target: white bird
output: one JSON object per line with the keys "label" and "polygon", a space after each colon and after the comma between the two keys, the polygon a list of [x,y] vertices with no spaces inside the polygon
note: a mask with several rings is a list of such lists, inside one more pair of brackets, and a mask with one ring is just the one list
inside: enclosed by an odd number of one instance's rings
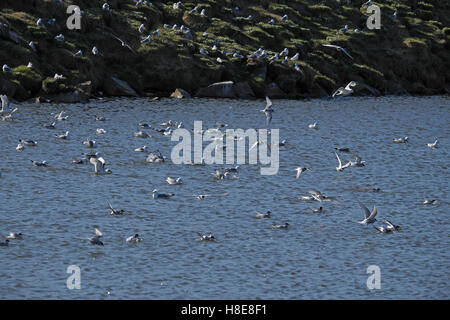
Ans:
{"label": "white bird", "polygon": [[287,223],[281,224],[283,225],[277,224],[272,224],[271,227],[273,229],[288,229],[289,225],[289,223],[285,222]]}
{"label": "white bird", "polygon": [[30,41],[29,44],[30,48],[34,51],[36,51],[36,49],[35,45],[33,41]]}
{"label": "white bird", "polygon": [[292,61],[297,61],[299,58],[299,53],[297,52],[294,56],[289,59]]}
{"label": "white bird", "polygon": [[273,103],[272,102],[268,96],[266,96],[266,107],[262,110],[260,110],[260,111],[265,113],[266,117],[266,125],[269,126],[271,122],[272,118],[272,113],[273,115],[274,110],[272,107]]}
{"label": "white bird", "polygon": [[107,131],[106,130],[102,128],[98,128],[97,130],[96,128],[96,133],[99,134],[105,134]]}
{"label": "white bird", "polygon": [[338,154],[335,152],[334,152],[337,158],[338,162],[338,167],[336,167],[336,170],[340,172],[344,170],[346,168],[350,166],[350,163],[348,162],[344,165],[342,165],[341,159],[340,159]]}
{"label": "white bird", "polygon": [[141,33],[141,34],[145,31],[145,27],[144,24],[141,24],[138,29],[139,33]]}
{"label": "white bird", "polygon": [[182,178],[180,177],[177,178],[167,177],[166,180],[167,183],[171,185],[179,185],[183,183]]}
{"label": "white bird", "polygon": [[75,57],[82,57],[82,50],[80,50],[73,55]]}
{"label": "white bird", "polygon": [[397,13],[398,15],[397,11],[395,11],[392,16],[395,20],[397,17]]}
{"label": "white bird", "polygon": [[0,95],[1,103],[2,101],[2,106],[0,110],[0,113],[5,113],[10,111],[9,108],[10,104],[9,97],[8,99],[7,95]]}
{"label": "white bird", "polygon": [[348,31],[349,28],[348,25],[345,25],[343,29],[342,27],[339,31],[344,33]]}
{"label": "white bird", "polygon": [[69,135],[69,131],[67,131],[63,134],[56,134],[55,136],[60,139],[67,139]]}
{"label": "white bird", "polygon": [[174,10],[178,10],[182,5],[182,2],[178,2],[173,4],[173,8]]}
{"label": "white bird", "polygon": [[88,139],[85,141],[83,141],[83,145],[84,145],[89,148],[95,148],[96,146],[96,142],[97,141]]}
{"label": "white bird", "polygon": [[164,157],[163,156],[159,150],[155,150],[157,151],[152,152],[147,156],[146,161],[146,162],[153,163],[161,163],[165,161]]}
{"label": "white bird", "polygon": [[142,146],[144,147],[140,147],[133,150],[136,152],[144,152],[149,148],[146,146]]}
{"label": "white bird", "polygon": [[21,151],[25,149],[23,148],[25,148],[23,144],[19,143],[16,148],[17,151]]}
{"label": "white bird", "polygon": [[102,7],[102,10],[107,11],[111,10],[110,9],[110,7],[108,3],[104,3]]}
{"label": "white bird", "polygon": [[358,200],[358,202],[360,205],[364,213],[365,217],[362,221],[359,221],[360,224],[364,224],[365,225],[373,223],[376,221],[375,217],[377,214],[377,209],[375,205],[374,205],[371,213],[368,208]]}
{"label": "white bird", "polygon": [[255,215],[256,218],[270,218],[271,216],[271,211],[269,210],[268,209],[266,213],[262,213],[257,211]]}
{"label": "white bird", "polygon": [[151,136],[145,132],[141,130],[142,131],[139,131],[135,133],[134,132],[134,137],[141,138],[151,138]]}
{"label": "white bird", "polygon": [[125,47],[129,49],[132,53],[136,54],[136,52],[132,49],[130,45],[129,45],[125,42],[116,36],[112,34],[111,34],[114,38],[121,42],[122,47]]}
{"label": "white bird", "polygon": [[155,188],[152,192],[152,195],[153,199],[161,198],[166,199],[168,199],[175,195],[174,193],[158,193],[160,192],[156,189]]}
{"label": "white bird", "polygon": [[202,234],[198,232],[197,234],[200,236],[200,241],[215,241],[216,239],[212,233],[210,232],[206,234]]}
{"label": "white bird", "polygon": [[95,229],[95,235],[87,239],[89,240],[91,244],[95,245],[99,245],[103,246],[104,245],[102,241],[100,239],[103,235],[101,231],[96,228]]}
{"label": "white bird", "polygon": [[345,54],[350,58],[353,60],[354,59],[348,52],[345,48],[335,45],[331,44],[322,44],[322,46],[333,48],[344,53]]}
{"label": "white bird", "polygon": [[311,171],[310,168],[303,167],[299,167],[294,170],[297,172],[296,177],[296,179],[299,179],[302,173],[308,170]]}
{"label": "white bird", "polygon": [[408,141],[408,137],[407,136],[403,138],[393,139],[394,144],[395,143],[399,143],[397,144],[406,143]]}
{"label": "white bird", "polygon": [[16,233],[12,232],[7,236],[4,238],[8,239],[19,240],[23,240],[23,234],[21,233]]}
{"label": "white bird", "polygon": [[60,34],[54,37],[54,38],[56,41],[63,42],[65,38],[63,34]]}
{"label": "white bird", "polygon": [[390,220],[385,219],[385,223],[387,224],[387,228],[388,230],[397,231],[401,230],[401,227],[397,225],[395,225],[389,221]]}
{"label": "white bird", "polygon": [[45,160],[41,162],[42,161],[30,160],[33,164],[34,166],[41,167],[48,167],[48,164],[46,160],[45,162]]}
{"label": "white bird", "polygon": [[202,48],[201,47],[199,51],[200,53],[200,54],[204,55],[208,55],[209,54],[208,51]]}
{"label": "white bird", "polygon": [[108,207],[110,211],[109,214],[112,215],[122,215],[126,212],[122,209],[118,210],[114,209],[110,203],[108,203]]}
{"label": "white bird", "polygon": [[354,92],[355,91],[351,88],[354,87],[358,84],[354,81],[350,81],[345,88],[343,87],[338,88],[332,95],[333,99],[336,96],[346,96]]}
{"label": "white bird", "polygon": [[310,124],[307,126],[311,129],[319,130],[317,129],[319,129],[319,125],[318,127],[317,122],[312,123],[314,124]]}
{"label": "white bird", "polygon": [[268,24],[273,25],[275,24],[275,20],[273,19],[271,19],[268,23]]}
{"label": "white bird", "polygon": [[427,143],[427,146],[434,149],[438,148],[437,144],[438,142],[437,138],[434,142],[435,143]]}
{"label": "white bird", "polygon": [[55,79],[62,79],[63,77],[63,75],[55,73],[54,78]]}
{"label": "white bird", "polygon": [[24,145],[27,146],[36,146],[37,144],[37,142],[32,140],[25,140],[19,139],[19,142]]}
{"label": "white bird", "polygon": [[287,65],[289,62],[288,56],[285,56],[282,62],[282,64],[283,64]]}
{"label": "white bird", "polygon": [[295,64],[294,68],[297,72],[301,72],[301,69],[298,64]]}
{"label": "white bird", "polygon": [[89,160],[90,163],[94,165],[94,170],[96,174],[109,174],[113,172],[109,169],[105,167],[105,163],[106,163],[103,157],[91,157]]}
{"label": "white bird", "polygon": [[11,73],[14,71],[6,64],[4,64],[2,68],[3,72],[7,73]]}
{"label": "white bird", "polygon": [[287,56],[289,52],[288,48],[283,48],[285,49],[281,52],[280,53],[279,55],[280,57]]}
{"label": "white bird", "polygon": [[281,19],[281,21],[285,22],[286,21],[288,20],[288,16],[286,13]]}
{"label": "white bird", "polygon": [[40,26],[45,27],[45,25],[42,18],[39,18],[36,23],[36,25]]}
{"label": "white bird", "polygon": [[140,234],[136,234],[132,236],[131,236],[127,238],[126,237],[126,242],[135,243],[141,242],[143,239],[138,235]]}
{"label": "white bird", "polygon": [[434,204],[436,200],[434,199],[430,200],[426,198],[424,198],[424,200],[422,204],[426,205],[430,205]]}
{"label": "white bird", "polygon": [[206,10],[204,9],[203,8],[200,14],[201,16],[205,16],[206,18]]}
{"label": "white bird", "polygon": [[279,58],[278,54],[276,54],[270,58],[269,57],[269,61],[275,61],[279,59]]}
{"label": "white bird", "polygon": [[93,56],[94,55],[98,55],[99,53],[99,52],[96,46],[95,45],[92,49]]}
{"label": "white bird", "polygon": [[30,61],[27,66],[27,68],[33,68],[33,63]]}

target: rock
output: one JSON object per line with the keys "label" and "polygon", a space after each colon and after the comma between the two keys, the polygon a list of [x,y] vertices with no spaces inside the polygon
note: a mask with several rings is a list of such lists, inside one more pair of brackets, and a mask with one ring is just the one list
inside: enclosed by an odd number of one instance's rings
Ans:
{"label": "rock", "polygon": [[287,96],[278,86],[274,81],[266,86],[265,95],[271,97],[271,98],[275,98],[282,99],[287,98]]}
{"label": "rock", "polygon": [[115,77],[109,77],[104,83],[104,91],[107,95],[114,96],[133,96],[133,97],[137,96],[137,93],[132,89],[128,83]]}
{"label": "rock", "polygon": [[205,88],[201,88],[197,93],[198,97],[225,98],[240,98],[245,99],[254,98],[255,96],[248,82],[240,82],[235,84],[232,80],[223,82],[214,83]]}
{"label": "rock", "polygon": [[80,90],[76,90],[74,91],[65,93],[61,93],[53,96],[48,97],[54,102],[61,103],[83,103],[88,102],[89,98],[89,96]]}
{"label": "rock", "polygon": [[2,77],[0,77],[0,94],[4,94],[8,96],[9,97],[13,97],[15,94],[18,88],[17,84],[9,80]]}
{"label": "rock", "polygon": [[18,44],[21,42],[21,37],[15,32],[9,29],[9,28],[6,24],[0,23],[0,38],[3,39],[7,40],[12,41]]}
{"label": "rock", "polygon": [[190,94],[186,91],[180,88],[177,88],[170,96],[171,98],[184,99],[182,98],[188,99],[192,98]]}

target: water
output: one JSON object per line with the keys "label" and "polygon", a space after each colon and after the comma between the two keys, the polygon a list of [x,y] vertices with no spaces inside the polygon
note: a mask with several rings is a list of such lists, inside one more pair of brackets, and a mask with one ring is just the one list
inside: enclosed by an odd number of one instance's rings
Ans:
{"label": "water", "polygon": [[[134,148],[146,145],[152,150],[158,148],[168,157],[175,142],[155,132],[152,139],[133,138],[138,123],[145,120],[155,126],[169,119],[183,121],[187,128],[192,127],[194,120],[203,120],[204,127],[211,127],[217,120],[229,124],[229,128],[260,128],[264,126],[263,101],[207,100],[128,100],[98,101],[83,105],[22,105],[14,122],[0,122],[0,172],[0,233],[22,232],[25,239],[1,248],[0,298],[15,299],[314,299],[424,299],[449,299],[449,185],[447,139],[449,135],[449,97],[384,97],[380,98],[353,98],[338,100],[276,101],[272,127],[280,129],[281,139],[287,139],[288,145],[280,148],[281,160],[279,174],[271,176],[261,176],[257,165],[242,165],[238,180],[213,181],[210,174],[219,166],[194,166],[145,163],[146,154],[133,152]],[[72,165],[71,160],[90,150],[81,144],[88,137],[94,139],[114,174],[105,176],[94,176],[92,165]],[[363,215],[356,198],[371,208],[375,203],[378,208],[378,225],[387,217],[404,230],[391,235],[379,234],[373,227],[357,224]],[[366,167],[337,172],[333,147],[351,147],[366,161]],[[308,207],[320,207],[319,203],[296,200],[310,189],[317,189],[328,195],[337,197],[343,204],[323,203],[326,212],[321,214],[308,213]],[[70,290],[66,288],[67,268],[70,264],[81,267],[81,290]],[[379,265],[381,272],[381,290],[367,290],[368,265]],[[57,123],[57,130],[44,129],[41,125],[52,122],[50,113],[67,110],[69,120]],[[104,247],[90,245],[86,238],[93,234],[95,225],[104,233]],[[19,151],[15,149],[19,138],[38,140],[38,146]],[[152,199],[151,192],[154,188],[176,194],[173,200]],[[197,232],[213,232],[218,239],[215,243],[196,241]],[[109,216],[107,201],[128,212],[122,216]],[[171,187],[164,180],[169,176],[182,176],[185,184]],[[124,239],[138,232],[145,240],[137,245],[126,244]],[[274,213],[272,219],[254,219],[255,210],[264,211],[269,209]],[[304,166],[313,168],[296,181],[294,168]],[[270,230],[270,224],[290,222],[289,230]],[[50,168],[34,167],[29,160],[48,160]],[[229,194],[197,201],[193,194]],[[436,206],[421,205],[424,196],[438,199]],[[392,144],[392,138],[409,136],[409,144]],[[58,140],[53,135],[70,130],[70,140]],[[439,138],[440,148],[433,151],[425,145]],[[316,120],[321,128],[316,131],[307,127]],[[95,115],[106,116],[107,122],[95,122]],[[107,129],[106,135],[96,135],[95,128]],[[379,194],[361,191],[381,187]]]}

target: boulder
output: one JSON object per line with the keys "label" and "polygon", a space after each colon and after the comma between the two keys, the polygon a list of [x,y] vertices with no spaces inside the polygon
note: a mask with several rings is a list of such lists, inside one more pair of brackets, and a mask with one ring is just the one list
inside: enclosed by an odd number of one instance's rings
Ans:
{"label": "boulder", "polygon": [[49,97],[51,101],[59,103],[83,103],[88,102],[89,98],[89,96],[85,93],[80,90],[75,90],[70,92],[62,93]]}
{"label": "boulder", "polygon": [[192,98],[190,94],[186,91],[180,88],[177,88],[170,96],[171,98],[182,99],[184,99],[182,98],[188,99]]}
{"label": "boulder", "polygon": [[248,82],[239,82],[234,85],[232,89],[234,93],[236,98],[243,99],[250,99],[255,98],[255,95]]}
{"label": "boulder", "polygon": [[137,96],[136,92],[132,89],[128,83],[115,77],[110,77],[104,81],[104,91],[107,95],[114,96],[133,96],[133,97]]}
{"label": "boulder", "polygon": [[8,96],[9,97],[13,97],[18,89],[18,85],[15,83],[5,78],[1,77],[0,78],[0,94],[4,94]]}

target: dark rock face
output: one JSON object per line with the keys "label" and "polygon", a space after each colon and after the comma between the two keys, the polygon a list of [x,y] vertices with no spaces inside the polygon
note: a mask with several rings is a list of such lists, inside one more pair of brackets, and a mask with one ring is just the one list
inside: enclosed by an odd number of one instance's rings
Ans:
{"label": "dark rock face", "polygon": [[137,94],[131,86],[126,82],[119,79],[115,77],[110,77],[105,81],[104,86],[104,91],[107,95],[114,96],[124,96],[135,97],[138,95]]}
{"label": "dark rock face", "polygon": [[226,81],[224,82],[214,83],[204,88],[199,89],[196,95],[198,97],[221,98],[236,98],[247,99],[256,98],[248,82],[243,82],[235,83],[231,81]]}

